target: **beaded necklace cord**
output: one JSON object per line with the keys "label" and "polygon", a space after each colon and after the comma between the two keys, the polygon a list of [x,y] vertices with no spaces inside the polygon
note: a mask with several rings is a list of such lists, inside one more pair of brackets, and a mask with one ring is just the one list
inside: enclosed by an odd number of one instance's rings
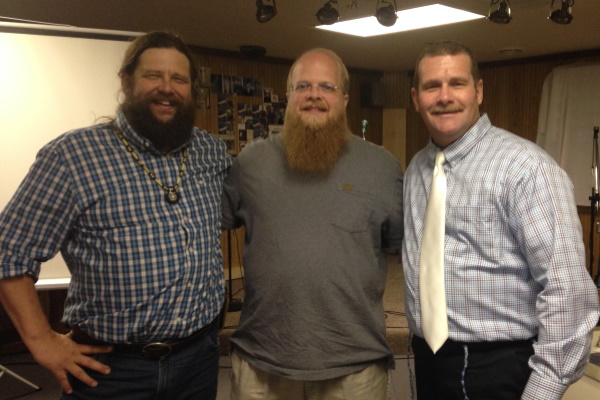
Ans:
{"label": "beaded necklace cord", "polygon": [[183,150],[183,159],[176,182],[172,187],[165,186],[140,159],[123,135],[120,129],[114,124],[111,125],[113,131],[118,137],[124,145],[126,149],[132,156],[135,161],[148,175],[152,179],[165,191],[167,192],[165,196],[166,201],[171,204],[175,204],[180,200],[180,195],[177,191],[182,177],[184,174],[187,157],[187,145]]}

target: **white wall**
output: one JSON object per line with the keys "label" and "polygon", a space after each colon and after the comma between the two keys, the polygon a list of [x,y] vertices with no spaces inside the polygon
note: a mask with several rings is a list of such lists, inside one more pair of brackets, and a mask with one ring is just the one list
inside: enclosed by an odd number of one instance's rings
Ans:
{"label": "white wall", "polygon": [[600,63],[578,63],[555,68],[546,78],[543,88],[539,116],[537,138],[536,142],[550,154],[568,174],[573,182],[575,190],[575,197],[577,205],[590,206],[590,198],[594,184],[592,172],[592,157],[594,126],[600,126]]}
{"label": "white wall", "polygon": [[[38,150],[45,144],[60,134],[69,130],[94,124],[99,117],[114,115],[118,105],[119,83],[117,73],[128,43],[120,41],[8,33],[0,33],[0,189],[0,210],[5,207],[34,160]],[[42,266],[41,278],[68,278],[69,273],[61,257],[57,257]]]}

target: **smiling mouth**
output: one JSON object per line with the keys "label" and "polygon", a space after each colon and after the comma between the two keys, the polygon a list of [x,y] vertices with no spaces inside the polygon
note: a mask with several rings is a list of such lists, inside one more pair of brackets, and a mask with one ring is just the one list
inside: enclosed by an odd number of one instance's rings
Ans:
{"label": "smiling mouth", "polygon": [[174,105],[171,101],[165,100],[161,100],[153,102],[158,105],[165,106],[174,106]]}
{"label": "smiling mouth", "polygon": [[324,104],[314,103],[309,103],[311,104],[306,104],[300,109],[303,111],[315,111],[324,112],[328,111],[328,107]]}
{"label": "smiling mouth", "polygon": [[169,96],[155,96],[149,100],[154,104],[158,106],[165,107],[176,107],[180,105],[180,102],[176,98]]}

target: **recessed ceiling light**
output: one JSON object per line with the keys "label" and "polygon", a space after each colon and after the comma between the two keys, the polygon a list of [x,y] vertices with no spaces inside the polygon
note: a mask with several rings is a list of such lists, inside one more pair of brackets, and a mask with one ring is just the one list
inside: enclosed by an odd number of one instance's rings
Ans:
{"label": "recessed ceiling light", "polygon": [[485,16],[438,4],[426,6],[397,12],[398,19],[394,25],[390,27],[386,27],[381,25],[374,16],[340,22],[330,25],[324,25],[316,26],[316,28],[357,36],[366,37],[393,33],[430,27],[483,18]]}

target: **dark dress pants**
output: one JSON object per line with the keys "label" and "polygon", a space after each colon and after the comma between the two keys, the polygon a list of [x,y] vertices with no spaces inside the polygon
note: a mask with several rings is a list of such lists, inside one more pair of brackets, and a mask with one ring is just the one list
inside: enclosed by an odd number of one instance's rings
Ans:
{"label": "dark dress pants", "polygon": [[[436,354],[432,352],[423,338],[413,336],[412,346],[415,357],[415,369],[418,400],[452,400],[465,399],[467,395],[469,400],[516,400],[520,399],[531,373],[528,361],[533,354],[533,340],[506,342],[460,343],[448,340]],[[464,343],[468,348],[468,354],[465,367],[465,356]],[[464,387],[461,381],[464,368]]]}

